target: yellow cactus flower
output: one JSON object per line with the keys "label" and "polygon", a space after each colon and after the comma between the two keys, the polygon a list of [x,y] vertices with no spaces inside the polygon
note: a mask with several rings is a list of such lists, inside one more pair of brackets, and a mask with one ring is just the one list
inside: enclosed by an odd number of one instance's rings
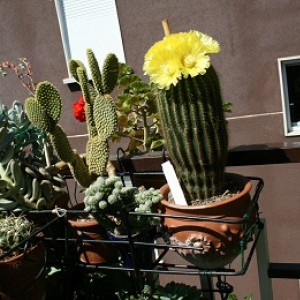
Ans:
{"label": "yellow cactus flower", "polygon": [[187,32],[181,32],[164,37],[164,39],[154,44],[148,51],[145,56],[145,60],[143,68],[146,75],[149,75],[151,82],[156,83],[160,89],[169,89],[171,85],[176,85],[180,79],[185,78],[189,76],[194,77],[198,75],[203,75],[206,73],[206,69],[210,67],[210,57],[206,54],[211,53],[216,53],[220,51],[220,47],[217,41],[213,40],[210,36],[194,30]]}

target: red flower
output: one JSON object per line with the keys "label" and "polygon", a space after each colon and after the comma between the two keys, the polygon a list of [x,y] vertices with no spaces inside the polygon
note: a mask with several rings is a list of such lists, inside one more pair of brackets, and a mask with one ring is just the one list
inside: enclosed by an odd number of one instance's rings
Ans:
{"label": "red flower", "polygon": [[75,118],[81,122],[84,122],[86,120],[85,111],[85,102],[83,97],[80,97],[79,100],[73,103],[73,114]]}

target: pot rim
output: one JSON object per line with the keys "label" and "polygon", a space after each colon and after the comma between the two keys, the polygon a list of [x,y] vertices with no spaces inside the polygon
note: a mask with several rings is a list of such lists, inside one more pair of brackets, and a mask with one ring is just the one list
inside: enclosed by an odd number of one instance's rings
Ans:
{"label": "pot rim", "polygon": [[244,182],[244,188],[238,193],[233,196],[223,200],[210,203],[201,205],[181,205],[173,203],[171,203],[167,200],[165,198],[165,195],[170,192],[169,185],[167,184],[163,185],[160,189],[160,191],[163,195],[164,197],[161,201],[162,204],[167,207],[177,209],[183,209],[189,211],[191,211],[197,209],[201,209],[219,207],[225,205],[238,199],[249,193],[252,188],[252,185],[251,180],[244,176],[240,174],[234,173],[230,173],[226,172],[224,177],[235,178],[239,178],[240,182]]}
{"label": "pot rim", "polygon": [[40,240],[37,242],[28,249],[23,252],[16,255],[10,256],[7,257],[9,258],[0,261],[0,266],[3,265],[9,265],[14,263],[20,260],[21,259],[23,259],[24,255],[26,255],[30,254],[35,251],[43,251],[41,250],[45,248],[43,246],[43,242],[44,241]]}

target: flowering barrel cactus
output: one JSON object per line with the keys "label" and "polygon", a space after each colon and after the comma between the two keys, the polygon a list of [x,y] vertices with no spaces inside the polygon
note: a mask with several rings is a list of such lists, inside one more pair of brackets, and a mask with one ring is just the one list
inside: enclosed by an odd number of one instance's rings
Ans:
{"label": "flowering barrel cactus", "polygon": [[220,48],[218,43],[210,37],[197,31],[186,32],[168,35],[162,40],[153,45],[145,55],[144,72],[150,76],[150,80],[158,85],[160,91],[158,105],[162,130],[166,141],[165,145],[170,159],[173,164],[188,204],[197,199],[197,203],[203,202],[214,196],[222,194],[224,167],[225,169],[228,143],[227,131],[218,77],[213,67],[210,63],[210,57],[206,54],[219,52]]}

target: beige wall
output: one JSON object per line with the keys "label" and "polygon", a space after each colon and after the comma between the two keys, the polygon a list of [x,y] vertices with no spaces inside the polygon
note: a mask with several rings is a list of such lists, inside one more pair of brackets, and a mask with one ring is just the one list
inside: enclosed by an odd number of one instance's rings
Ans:
{"label": "beige wall", "polygon": [[258,0],[254,1],[242,0],[189,0],[183,1],[177,0],[151,1],[129,0],[117,0],[127,62],[134,66],[136,72],[142,73],[143,55],[154,42],[162,38],[163,34],[161,23],[162,18],[168,18],[170,26],[172,32],[186,31],[192,29],[198,30],[208,34],[218,40],[221,46],[221,53],[212,56],[212,60],[220,76],[224,100],[233,102],[233,113],[228,116],[231,118],[229,124],[231,145],[266,143],[292,139],[286,139],[283,133],[282,112],[277,64],[277,58],[290,56],[299,55],[300,36],[298,32],[300,25],[300,1],[268,0]]}
{"label": "beige wall", "polygon": [[[150,46],[163,36],[161,22],[162,18],[168,18],[172,32],[177,32],[193,29],[205,32],[219,41],[222,51],[211,59],[219,72],[224,100],[233,102],[233,113],[229,115],[230,146],[289,141],[298,141],[300,137],[286,138],[283,133],[282,112],[277,64],[277,58],[300,55],[300,1],[290,0],[135,0],[116,0],[117,4],[125,53],[128,62],[138,74],[142,74],[143,56]],[[35,81],[49,80],[57,86],[61,93],[63,104],[63,113],[61,123],[69,135],[82,134],[86,132],[85,125],[75,121],[72,115],[72,103],[79,97],[79,92],[71,92],[67,86],[62,84],[62,79],[68,76],[55,8],[54,1],[44,0],[29,0],[22,2],[15,0],[6,1],[2,0],[0,4],[0,30],[1,36],[0,59],[14,59],[25,56],[32,63]],[[299,215],[300,208],[299,201],[300,188],[298,183],[299,165],[295,164],[237,168],[235,169],[245,174],[263,177],[266,183],[261,199],[262,216],[266,217],[268,226],[269,245],[271,260],[275,262],[300,262],[300,242],[290,245],[293,238],[297,239],[300,226]],[[9,74],[6,78],[0,78],[0,100],[9,106],[14,99],[24,100],[28,95],[13,75]],[[297,280],[275,280],[274,299],[299,300],[299,288]],[[255,299],[259,299],[256,268],[252,266],[250,272],[244,277],[237,279],[237,288],[240,297],[248,292],[255,291]],[[72,143],[83,153],[85,147],[82,139],[73,139]]]}

